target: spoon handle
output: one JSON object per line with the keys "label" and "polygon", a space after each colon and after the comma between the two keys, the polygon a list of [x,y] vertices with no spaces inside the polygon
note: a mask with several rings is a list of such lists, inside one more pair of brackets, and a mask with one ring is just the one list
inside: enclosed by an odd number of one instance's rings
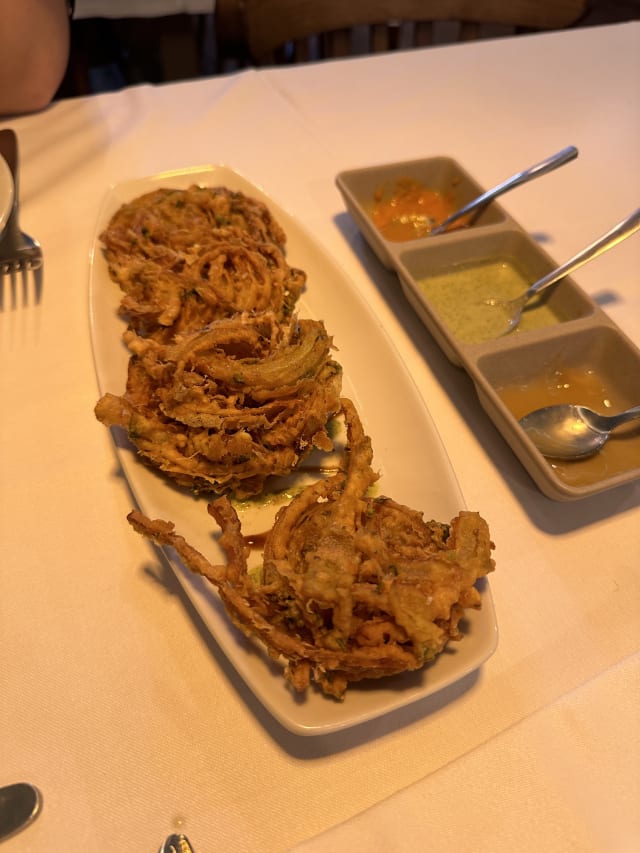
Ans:
{"label": "spoon handle", "polygon": [[597,415],[596,419],[591,416],[585,420],[599,430],[608,432],[624,424],[635,420],[640,419],[640,405],[628,409],[621,413],[616,415]]}
{"label": "spoon handle", "polygon": [[430,231],[432,235],[441,233],[453,222],[485,205],[491,200],[513,188],[518,186],[532,179],[545,174],[574,159],[578,156],[578,149],[573,146],[569,146],[537,164],[512,176],[476,198],[450,216],[435,228]]}
{"label": "spoon handle", "polygon": [[547,274],[532,285],[528,289],[519,299],[525,303],[538,292],[551,285],[611,248],[637,231],[640,227],[640,207],[631,214],[591,244],[574,256],[561,266]]}

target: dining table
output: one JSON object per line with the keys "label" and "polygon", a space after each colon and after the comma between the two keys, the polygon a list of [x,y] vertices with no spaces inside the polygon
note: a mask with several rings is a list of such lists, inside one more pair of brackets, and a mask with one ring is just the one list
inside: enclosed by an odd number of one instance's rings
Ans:
{"label": "dining table", "polygon": [[[42,244],[44,263],[39,273],[0,278],[0,786],[29,781],[41,792],[41,812],[28,827],[1,843],[2,851],[156,851],[171,833],[187,836],[195,852],[445,851],[630,853],[640,845],[640,482],[636,481],[573,501],[543,495],[481,405],[469,374],[448,359],[407,300],[395,272],[382,266],[350,216],[334,180],[343,170],[438,156],[452,157],[485,189],[568,144],[579,148],[577,160],[504,196],[499,204],[560,264],[639,206],[640,196],[640,21],[294,65],[243,69],[231,73],[58,100],[39,113],[0,119],[18,137],[20,226]],[[495,623],[495,642],[475,664],[431,691],[439,662],[417,677],[397,682],[392,705],[377,713],[379,684],[350,688],[343,703],[313,695],[330,716],[339,704],[345,723],[308,730],[287,724],[288,707],[305,712],[275,665],[266,673],[285,709],[285,719],[262,700],[241,662],[254,653],[227,628],[220,637],[169,555],[133,531],[126,516],[138,503],[122,461],[129,451],[95,418],[105,333],[93,291],[106,205],[157,182],[221,167],[242,177],[291,218],[349,289],[325,300],[340,330],[333,340],[348,377],[351,358],[378,371],[378,350],[399,369],[396,394],[362,392],[363,416],[386,435],[418,416],[417,444],[384,459],[417,485],[445,476],[416,462],[433,445],[450,466],[461,506],[480,513],[490,527],[495,565],[483,593]],[[573,274],[575,280],[636,347],[640,344],[640,238],[636,235]],[[370,711],[360,719],[349,715],[349,704],[365,695]],[[204,531],[215,528],[198,496]],[[309,291],[332,284],[309,280]]]}

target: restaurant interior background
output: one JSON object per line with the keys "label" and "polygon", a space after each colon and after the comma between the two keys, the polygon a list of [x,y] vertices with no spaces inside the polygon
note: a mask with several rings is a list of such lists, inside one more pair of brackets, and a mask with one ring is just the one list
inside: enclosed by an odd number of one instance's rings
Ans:
{"label": "restaurant interior background", "polygon": [[[57,94],[56,99],[115,90],[140,83],[161,83],[229,72],[249,64],[240,53],[222,56],[217,37],[214,9],[215,0],[160,2],[156,0],[130,0],[126,4],[115,0],[76,0],[76,10],[71,25],[71,54],[66,76]],[[572,26],[585,27],[640,19],[640,0],[589,0],[585,14]],[[185,12],[178,14],[164,14],[167,8],[204,9],[210,6],[211,12]]]}

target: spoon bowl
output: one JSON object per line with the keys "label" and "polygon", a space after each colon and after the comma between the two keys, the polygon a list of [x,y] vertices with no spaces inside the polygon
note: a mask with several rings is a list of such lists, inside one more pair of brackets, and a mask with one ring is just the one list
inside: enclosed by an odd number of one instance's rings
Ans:
{"label": "spoon bowl", "polygon": [[563,278],[572,272],[616,245],[640,229],[640,207],[631,214],[599,238],[562,265],[544,276],[515,298],[507,300],[497,297],[490,297],[484,300],[482,304],[493,308],[502,313],[503,317],[499,324],[500,331],[493,336],[499,337],[510,332],[518,326],[525,306],[534,296]]}
{"label": "spoon bowl", "polygon": [[539,451],[546,457],[569,460],[588,457],[598,452],[609,438],[612,431],[623,424],[640,419],[640,406],[636,406],[616,415],[602,415],[584,406],[568,404],[559,404],[537,409],[520,419],[520,424]]}

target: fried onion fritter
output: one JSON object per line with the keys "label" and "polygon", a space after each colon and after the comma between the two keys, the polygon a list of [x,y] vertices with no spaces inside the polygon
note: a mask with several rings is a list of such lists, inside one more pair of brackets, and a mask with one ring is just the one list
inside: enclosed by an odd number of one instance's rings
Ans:
{"label": "fried onion fritter", "polygon": [[107,426],[122,426],[143,459],[181,485],[202,492],[231,492],[242,499],[262,492],[267,477],[290,474],[314,448],[329,451],[334,448],[326,426],[340,408],[342,369],[331,357],[332,341],[321,321],[293,318],[286,324],[279,323],[272,313],[222,319],[199,331],[180,336],[172,343],[164,344],[128,330],[123,337],[131,352],[125,395],[105,394],[94,407],[97,419]]}
{"label": "fried onion fritter", "polygon": [[101,235],[110,276],[124,291],[120,309],[136,332],[167,342],[175,335],[201,328],[218,319],[249,311],[271,311],[284,321],[291,315],[306,280],[305,273],[288,265],[284,253],[286,235],[267,207],[260,201],[222,187],[200,187],[195,185],[186,190],[158,189],[121,206]]}
{"label": "fried onion fritter", "polygon": [[283,248],[287,236],[266,205],[259,200],[225,187],[204,187],[193,185],[185,190],[160,188],[136,197],[130,202],[123,204],[114,215],[103,236],[108,251],[115,249],[128,249],[131,245],[131,238],[135,237],[140,242],[136,244],[136,251],[143,246],[151,247],[155,244],[180,248],[182,239],[184,248],[192,244],[192,235],[199,233],[201,229],[224,228],[235,229],[241,233],[245,233],[258,242],[271,242]]}
{"label": "fried onion fritter", "polygon": [[492,544],[486,522],[476,513],[463,511],[448,524],[424,521],[422,514],[384,497],[369,497],[368,490],[378,477],[372,469],[372,449],[352,402],[344,398],[341,403],[348,434],[343,471],[306,487],[291,503],[279,510],[273,527],[266,535],[260,577],[248,572],[248,549],[236,511],[225,496],[210,503],[207,509],[223,531],[219,541],[227,557],[226,565],[213,565],[175,532],[173,523],[149,519],[135,510],[127,516],[134,529],[161,545],[173,547],[187,566],[214,583],[232,620],[241,630],[262,640],[271,657],[285,659],[285,677],[297,691],[305,691],[314,681],[325,694],[342,700],[349,683],[419,669],[438,655],[450,640],[461,639],[459,624],[467,607],[479,608],[481,601],[475,582],[493,570]]}

